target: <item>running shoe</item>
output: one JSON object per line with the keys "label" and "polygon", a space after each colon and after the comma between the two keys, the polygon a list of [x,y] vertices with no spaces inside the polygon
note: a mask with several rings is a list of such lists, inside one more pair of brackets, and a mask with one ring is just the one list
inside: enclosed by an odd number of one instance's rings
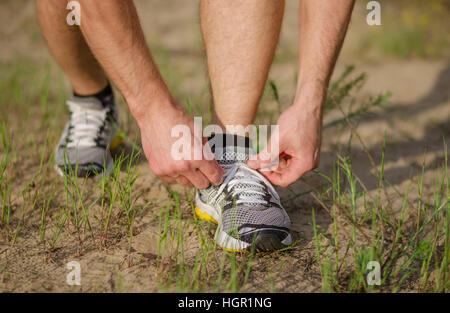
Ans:
{"label": "running shoe", "polygon": [[87,97],[74,95],[67,103],[70,114],[69,120],[64,130],[55,152],[55,168],[61,176],[70,173],[74,173],[79,177],[88,177],[109,174],[114,164],[110,151],[120,145],[119,140],[115,138],[118,128],[117,124],[118,122],[117,109],[111,89],[109,85],[105,90],[95,96],[89,96]]}
{"label": "running shoe", "polygon": [[209,140],[210,146],[213,151],[218,162],[226,170],[223,183],[217,187],[210,185],[206,190],[197,190],[195,200],[196,204],[195,209],[196,215],[200,218],[218,224],[215,236],[216,243],[227,251],[236,251],[249,250],[254,246],[257,251],[270,251],[282,249],[292,244],[292,240],[289,229],[290,225],[290,220],[285,210],[281,204],[280,198],[271,183],[257,171],[250,168],[245,164],[253,152],[248,138],[228,135],[214,135]]}

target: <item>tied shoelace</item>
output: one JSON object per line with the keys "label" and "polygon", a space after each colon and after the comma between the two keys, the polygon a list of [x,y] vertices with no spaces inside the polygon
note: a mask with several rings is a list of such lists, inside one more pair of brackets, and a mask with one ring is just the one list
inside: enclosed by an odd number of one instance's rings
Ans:
{"label": "tied shoelace", "polygon": [[236,162],[231,164],[220,164],[226,171],[224,177],[224,181],[219,188],[217,194],[211,201],[215,202],[225,189],[231,199],[236,199],[235,204],[244,204],[254,206],[261,205],[266,206],[270,206],[270,200],[272,197],[279,201],[279,197],[274,188],[266,178],[257,171],[250,168],[244,163],[240,162]]}
{"label": "tied shoelace", "polygon": [[71,115],[69,126],[68,135],[66,139],[66,147],[90,147],[99,145],[99,135],[103,128],[108,114],[108,109],[96,110],[83,107],[72,101],[68,101],[68,104]]}

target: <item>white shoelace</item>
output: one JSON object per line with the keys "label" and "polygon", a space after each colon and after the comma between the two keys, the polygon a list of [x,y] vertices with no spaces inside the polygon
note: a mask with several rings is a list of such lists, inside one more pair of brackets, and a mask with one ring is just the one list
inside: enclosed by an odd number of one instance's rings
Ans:
{"label": "white shoelace", "polygon": [[280,199],[274,188],[266,178],[257,171],[250,168],[244,163],[240,162],[229,164],[222,164],[222,166],[226,171],[224,182],[221,184],[215,197],[211,200],[215,202],[225,189],[225,188],[232,198],[237,197],[236,204],[261,204],[265,206],[269,205],[269,200],[267,200],[267,190],[278,202]]}
{"label": "white shoelace", "polygon": [[104,123],[107,116],[107,109],[99,110],[91,109],[83,107],[72,101],[68,101],[69,109],[71,113],[71,118],[70,122],[71,128],[69,135],[70,142],[67,143],[67,147],[90,147],[98,145],[95,141],[98,135],[99,130]]}

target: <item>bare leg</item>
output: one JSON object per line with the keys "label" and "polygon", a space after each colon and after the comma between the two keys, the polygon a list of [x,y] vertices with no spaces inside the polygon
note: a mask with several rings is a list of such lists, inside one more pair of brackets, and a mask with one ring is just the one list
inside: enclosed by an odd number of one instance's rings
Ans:
{"label": "bare leg", "polygon": [[66,15],[70,12],[66,10],[67,1],[55,0],[36,0],[37,14],[40,25],[48,46],[55,59],[69,78],[76,93],[83,95],[93,94],[101,90],[106,86],[107,82],[105,74],[86,43],[79,27],[77,26],[69,26],[66,22]]}
{"label": "bare leg", "polygon": [[202,31],[206,47],[208,62],[208,67],[214,102],[214,122],[222,126],[227,125],[241,125],[246,126],[253,122],[260,99],[263,92],[278,40],[284,11],[284,0],[230,0],[224,1],[202,0],[200,10]]}

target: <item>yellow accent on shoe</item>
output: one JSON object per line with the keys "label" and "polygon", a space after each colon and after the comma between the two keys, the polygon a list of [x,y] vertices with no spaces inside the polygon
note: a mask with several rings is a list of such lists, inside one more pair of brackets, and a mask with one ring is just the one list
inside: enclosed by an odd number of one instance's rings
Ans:
{"label": "yellow accent on shoe", "polygon": [[[219,224],[218,223],[213,217],[208,214],[201,211],[201,210],[197,205],[195,208],[195,212],[198,218],[202,220],[207,220],[205,221],[211,222],[215,224]],[[247,250],[245,249],[232,249],[223,247],[216,243],[218,247],[228,252],[247,252]]]}
{"label": "yellow accent on shoe", "polygon": [[116,135],[110,144],[109,148],[111,151],[117,149],[121,144],[122,146],[123,140],[123,138],[118,135]]}
{"label": "yellow accent on shoe", "polygon": [[207,220],[205,221],[211,222],[215,224],[219,224],[218,223],[213,217],[206,213],[202,212],[198,206],[195,207],[195,212],[198,218],[202,220]]}
{"label": "yellow accent on shoe", "polygon": [[232,249],[223,247],[219,245],[218,245],[219,247],[228,252],[249,252],[245,249]]}

